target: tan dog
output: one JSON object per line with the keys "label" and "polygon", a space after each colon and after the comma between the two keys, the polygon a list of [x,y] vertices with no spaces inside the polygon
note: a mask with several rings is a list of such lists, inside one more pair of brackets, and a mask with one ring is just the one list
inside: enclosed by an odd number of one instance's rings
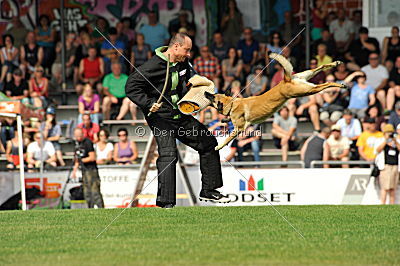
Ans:
{"label": "tan dog", "polygon": [[271,53],[270,58],[278,61],[284,67],[284,80],[268,91],[261,95],[245,98],[235,98],[222,94],[213,94],[205,92],[205,97],[211,101],[211,105],[217,109],[219,113],[230,117],[234,127],[234,129],[224,143],[219,145],[214,149],[218,150],[222,148],[235,138],[239,134],[244,131],[252,124],[257,124],[261,123],[274,114],[290,98],[312,95],[330,87],[336,87],[345,88],[345,85],[336,83],[325,83],[316,85],[307,81],[321,71],[335,67],[343,62],[338,61],[317,67],[317,68],[292,75],[293,67],[287,59],[279,54]]}

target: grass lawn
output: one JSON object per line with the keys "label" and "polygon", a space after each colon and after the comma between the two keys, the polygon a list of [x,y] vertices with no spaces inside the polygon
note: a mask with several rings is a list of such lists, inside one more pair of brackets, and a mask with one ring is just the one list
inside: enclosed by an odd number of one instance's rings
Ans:
{"label": "grass lawn", "polygon": [[109,222],[120,213],[122,209],[94,210],[65,210],[55,211],[43,210],[23,212],[19,211],[8,211],[0,212],[0,265],[12,264],[17,265],[144,265],[224,265],[329,264],[368,265],[375,264],[400,264],[400,206],[282,206],[276,207],[288,220],[304,234],[304,240],[270,207],[203,207],[177,208],[170,210],[151,208],[127,209],[97,240],[96,237]]}

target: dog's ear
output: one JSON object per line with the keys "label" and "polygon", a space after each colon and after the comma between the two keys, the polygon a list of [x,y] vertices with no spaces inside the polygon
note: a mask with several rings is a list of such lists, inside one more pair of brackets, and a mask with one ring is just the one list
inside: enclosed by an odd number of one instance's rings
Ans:
{"label": "dog's ear", "polygon": [[215,96],[212,94],[206,91],[205,90],[204,95],[205,97],[212,102],[214,102]]}
{"label": "dog's ear", "polygon": [[223,103],[219,101],[218,100],[217,107],[217,111],[220,113],[224,112],[223,111]]}
{"label": "dog's ear", "polygon": [[229,89],[226,89],[224,94],[226,95],[224,96],[231,96],[231,88],[227,88]]}

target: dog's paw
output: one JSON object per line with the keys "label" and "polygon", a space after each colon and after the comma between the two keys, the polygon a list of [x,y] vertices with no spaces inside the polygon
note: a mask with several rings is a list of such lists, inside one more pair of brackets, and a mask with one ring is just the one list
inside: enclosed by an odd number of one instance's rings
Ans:
{"label": "dog's paw", "polygon": [[334,62],[335,66],[337,66],[343,64],[343,62],[341,61],[336,61]]}
{"label": "dog's paw", "polygon": [[223,148],[223,145],[219,145],[215,147],[216,152],[217,151]]}
{"label": "dog's paw", "polygon": [[339,82],[340,86],[341,84],[340,88],[343,88],[348,89],[348,85],[347,87],[346,83],[342,82]]}

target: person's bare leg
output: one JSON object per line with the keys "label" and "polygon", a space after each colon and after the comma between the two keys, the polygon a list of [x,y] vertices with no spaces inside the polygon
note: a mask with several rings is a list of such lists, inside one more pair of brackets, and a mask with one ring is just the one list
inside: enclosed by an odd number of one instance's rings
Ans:
{"label": "person's bare leg", "polygon": [[289,110],[289,114],[290,116],[294,116],[296,111],[296,99],[294,98],[290,99],[287,102],[287,106]]}
{"label": "person's bare leg", "polygon": [[283,144],[281,149],[282,151],[282,161],[287,161],[288,157],[288,147],[289,147],[288,143],[284,145]]}
{"label": "person's bare leg", "polygon": [[315,130],[319,131],[320,129],[320,123],[318,110],[317,105],[314,104],[309,107],[309,112],[312,123]]}
{"label": "person's bare leg", "polygon": [[132,120],[137,120],[137,108],[136,104],[135,104],[131,101],[129,99],[129,108],[132,118]]}
{"label": "person's bare leg", "polygon": [[390,189],[389,192],[390,204],[395,204],[395,191],[396,193],[395,189]]}
{"label": "person's bare leg", "polygon": [[125,97],[120,108],[120,111],[117,117],[116,116],[116,120],[122,120],[127,113],[129,109],[129,105],[130,101],[129,98]]}
{"label": "person's bare leg", "polygon": [[56,155],[57,159],[59,162],[61,166],[65,166],[65,163],[63,159],[62,152],[58,150],[57,152],[56,150]]}
{"label": "person's bare leg", "polygon": [[104,120],[109,120],[110,116],[111,102],[111,101],[110,97],[106,96],[105,98],[104,96],[102,107]]}
{"label": "person's bare leg", "polygon": [[5,64],[1,69],[0,83],[3,82],[4,82],[7,72],[8,68]]}
{"label": "person's bare leg", "polygon": [[384,204],[382,205],[386,204],[387,191],[383,189],[381,189],[381,199],[380,197],[381,201],[381,204]]}
{"label": "person's bare leg", "polygon": [[382,90],[384,89],[380,90],[376,92],[376,96],[382,107],[384,110],[386,107],[386,94],[384,90]]}
{"label": "person's bare leg", "polygon": [[386,100],[387,106],[386,106],[388,110],[392,110],[394,105],[395,99],[395,89],[393,88],[389,88],[386,96]]}

